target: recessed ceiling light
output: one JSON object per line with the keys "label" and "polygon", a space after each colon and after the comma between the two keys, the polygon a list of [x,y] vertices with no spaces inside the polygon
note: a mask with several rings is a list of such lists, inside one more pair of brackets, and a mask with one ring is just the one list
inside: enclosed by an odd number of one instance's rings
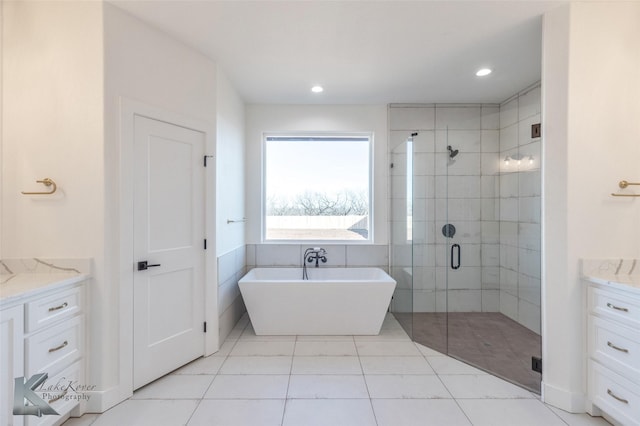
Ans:
{"label": "recessed ceiling light", "polygon": [[312,87],[311,90],[314,93],[320,93],[324,90],[322,86],[316,85]]}
{"label": "recessed ceiling light", "polygon": [[484,68],[480,69],[476,72],[476,76],[478,76],[480,77],[489,75],[492,71],[491,69],[487,68]]}

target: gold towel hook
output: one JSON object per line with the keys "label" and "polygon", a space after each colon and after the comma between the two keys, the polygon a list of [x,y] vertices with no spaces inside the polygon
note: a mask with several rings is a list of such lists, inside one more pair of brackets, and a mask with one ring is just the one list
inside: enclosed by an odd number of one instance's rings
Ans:
{"label": "gold towel hook", "polygon": [[[623,180],[619,182],[618,186],[622,189],[624,189],[631,185],[640,185],[640,183],[636,183],[625,181],[627,180]],[[611,193],[612,196],[619,197],[640,197],[640,194],[621,194]]]}
{"label": "gold towel hook", "polygon": [[625,180],[623,180],[619,182],[619,187],[623,189],[628,187],[630,185],[640,185],[640,183],[635,183],[629,182]]}
{"label": "gold towel hook", "polygon": [[45,179],[36,181],[37,183],[41,183],[48,187],[52,186],[51,190],[47,192],[28,192],[22,191],[21,193],[25,195],[50,195],[56,192],[57,188],[56,184],[53,180],[49,178],[45,178]]}

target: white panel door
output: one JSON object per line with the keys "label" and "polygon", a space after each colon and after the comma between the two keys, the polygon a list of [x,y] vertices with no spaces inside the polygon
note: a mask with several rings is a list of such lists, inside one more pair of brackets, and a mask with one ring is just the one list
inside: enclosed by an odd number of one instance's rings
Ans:
{"label": "white panel door", "polygon": [[191,361],[204,353],[204,200],[204,178],[203,157],[205,138],[203,133],[157,120],[136,116],[134,124],[135,131],[134,148],[134,362],[134,390]]}

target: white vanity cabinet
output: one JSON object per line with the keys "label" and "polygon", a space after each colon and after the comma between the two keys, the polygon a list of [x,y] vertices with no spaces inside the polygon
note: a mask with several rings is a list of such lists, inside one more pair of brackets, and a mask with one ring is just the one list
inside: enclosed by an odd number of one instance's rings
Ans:
{"label": "white vanity cabinet", "polygon": [[588,352],[588,397],[593,405],[624,425],[640,425],[640,289],[619,284],[588,282],[588,317],[587,330]]}
{"label": "white vanity cabinet", "polygon": [[14,401],[14,378],[19,377],[23,375],[23,364],[24,360],[23,343],[24,317],[22,304],[8,308],[0,310],[0,405],[1,408],[0,425],[8,425],[19,426],[23,425],[23,417],[19,416],[14,417],[12,413],[12,409]]}
{"label": "white vanity cabinet", "polygon": [[[31,291],[26,295],[13,296],[10,304],[2,298],[2,374],[0,386],[2,401],[2,414],[0,424],[5,425],[45,426],[62,424],[73,410],[77,409],[82,401],[82,394],[75,391],[79,385],[86,385],[84,378],[85,334],[85,317],[83,312],[84,286],[85,280],[71,280],[61,283],[53,283]],[[29,415],[12,415],[14,401],[14,378],[23,377],[27,380],[36,373],[46,373],[49,377],[35,392],[60,415],[44,415],[40,417]]]}

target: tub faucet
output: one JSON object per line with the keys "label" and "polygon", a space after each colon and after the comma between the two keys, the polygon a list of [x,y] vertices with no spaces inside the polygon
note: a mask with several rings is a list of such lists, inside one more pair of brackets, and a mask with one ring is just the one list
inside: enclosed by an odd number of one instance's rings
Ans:
{"label": "tub faucet", "polygon": [[319,260],[326,264],[327,260],[326,256],[327,254],[326,249],[320,248],[314,248],[306,250],[308,251],[305,253],[306,262],[311,263],[315,260],[315,267],[319,267]]}
{"label": "tub faucet", "polygon": [[305,250],[302,261],[303,271],[303,281],[308,279],[306,268],[306,263],[312,263],[315,259],[315,267],[319,267],[319,260],[326,264],[327,260],[327,256],[326,258],[327,253],[325,249],[321,248],[309,248]]}

